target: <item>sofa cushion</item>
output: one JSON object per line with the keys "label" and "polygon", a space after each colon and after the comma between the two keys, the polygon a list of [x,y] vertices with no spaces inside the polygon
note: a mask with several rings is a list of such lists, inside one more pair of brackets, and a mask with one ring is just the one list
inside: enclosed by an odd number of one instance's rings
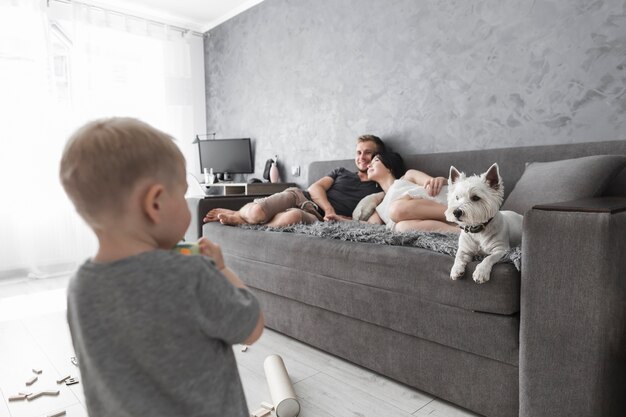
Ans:
{"label": "sofa cushion", "polygon": [[626,165],[613,179],[602,194],[604,196],[615,196],[613,197],[622,196],[626,196]]}
{"label": "sofa cushion", "polygon": [[626,157],[619,155],[596,155],[579,158],[547,162],[533,162],[528,164],[523,174],[504,203],[502,208],[523,214],[537,204],[547,204],[593,197],[601,195],[607,186],[626,164]]}
{"label": "sofa cushion", "polygon": [[[453,281],[448,278],[454,257],[423,249],[341,241],[304,235],[255,230],[211,224],[204,227],[204,235],[220,245],[228,264],[251,287],[411,335],[512,364],[517,364],[517,344],[519,300],[519,273],[512,264],[497,264],[493,269],[491,281],[481,286],[468,279]],[[477,263],[472,263],[468,268],[469,276]]]}
{"label": "sofa cushion", "polygon": [[484,285],[477,284],[470,278],[478,262],[469,262],[464,278],[454,281],[448,277],[455,257],[419,248],[342,241],[297,234],[252,230],[236,227],[224,226],[218,223],[204,224],[203,235],[219,244],[223,252],[252,260],[314,273],[368,286],[372,286],[395,292],[406,293],[438,303],[458,307],[466,310],[508,315],[519,312],[519,298],[520,274],[512,263],[497,263],[493,268],[490,281]]}
{"label": "sofa cushion", "polygon": [[354,220],[367,221],[375,211],[377,206],[381,203],[384,198],[385,192],[381,192],[379,193],[371,194],[361,199],[354,210],[352,214],[352,219]]}

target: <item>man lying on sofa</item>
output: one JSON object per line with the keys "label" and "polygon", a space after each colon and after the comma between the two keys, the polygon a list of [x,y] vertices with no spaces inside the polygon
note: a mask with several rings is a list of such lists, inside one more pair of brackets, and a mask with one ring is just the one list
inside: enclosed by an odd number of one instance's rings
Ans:
{"label": "man lying on sofa", "polygon": [[361,199],[370,194],[377,193],[381,191],[376,183],[368,180],[367,175],[367,168],[374,154],[385,152],[385,145],[379,137],[372,135],[361,135],[357,141],[355,161],[357,168],[357,172],[352,172],[342,168],[337,168],[310,186],[307,191],[303,191],[296,187],[292,187],[268,197],[257,199],[253,202],[247,204],[237,211],[220,208],[210,210],[204,218],[204,222],[212,222],[217,221],[227,225],[254,224],[266,224],[270,226],[277,227],[298,223],[309,224],[318,221],[336,220],[340,218],[350,218],[353,211]]}

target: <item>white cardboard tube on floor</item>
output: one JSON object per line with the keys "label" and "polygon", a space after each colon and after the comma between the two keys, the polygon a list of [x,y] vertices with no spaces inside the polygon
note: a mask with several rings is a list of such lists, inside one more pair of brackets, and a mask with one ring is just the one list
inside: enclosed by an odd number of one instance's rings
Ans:
{"label": "white cardboard tube on floor", "polygon": [[283,361],[281,357],[277,355],[269,355],[264,362],[264,369],[275,411],[277,417],[297,417],[300,411],[300,405],[296,397],[295,391],[288,374]]}

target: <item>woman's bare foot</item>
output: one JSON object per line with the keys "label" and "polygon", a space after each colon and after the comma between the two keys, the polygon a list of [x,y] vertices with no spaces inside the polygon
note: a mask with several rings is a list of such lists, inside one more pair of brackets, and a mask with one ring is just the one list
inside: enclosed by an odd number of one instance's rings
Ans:
{"label": "woman's bare foot", "polygon": [[236,211],[222,208],[216,208],[211,210],[205,215],[205,216],[203,220],[205,223],[210,222],[215,222],[220,221],[219,216],[220,214],[224,214],[231,215],[236,213]]}
{"label": "woman's bare foot", "polygon": [[227,213],[223,212],[217,215],[218,219],[222,224],[227,225],[237,225],[248,224],[241,216],[238,212]]}

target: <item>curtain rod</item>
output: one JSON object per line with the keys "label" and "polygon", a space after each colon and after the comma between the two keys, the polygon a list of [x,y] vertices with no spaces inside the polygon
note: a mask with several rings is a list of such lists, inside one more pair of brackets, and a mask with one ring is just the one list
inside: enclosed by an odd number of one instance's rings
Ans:
{"label": "curtain rod", "polygon": [[170,24],[136,15],[107,8],[86,3],[80,1],[72,0],[46,0],[47,7],[50,7],[50,3],[54,2],[66,4],[77,4],[89,7],[93,9],[102,11],[108,13],[112,13],[123,17],[127,17],[141,20],[148,23],[165,26],[174,30],[181,32],[181,36],[182,35],[190,34],[202,37],[205,35],[200,32],[192,30],[188,28]]}

